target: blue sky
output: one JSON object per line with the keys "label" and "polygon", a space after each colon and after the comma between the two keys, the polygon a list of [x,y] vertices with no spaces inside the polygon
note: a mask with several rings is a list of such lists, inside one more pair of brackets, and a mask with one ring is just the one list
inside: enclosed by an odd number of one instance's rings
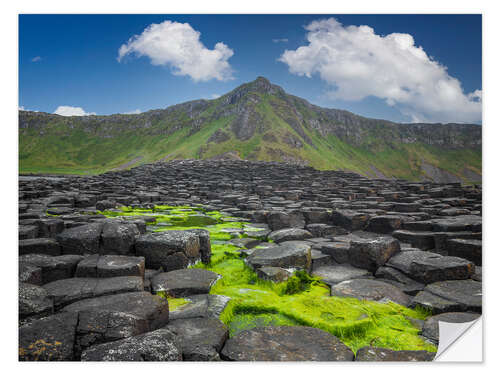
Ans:
{"label": "blue sky", "polygon": [[[162,108],[189,100],[215,97],[262,75],[292,94],[324,107],[345,109],[364,116],[404,122],[481,122],[482,54],[481,15],[327,15],[19,15],[19,106],[25,109],[64,114],[92,113],[101,114],[122,113]],[[135,35],[140,37],[128,42]]]}

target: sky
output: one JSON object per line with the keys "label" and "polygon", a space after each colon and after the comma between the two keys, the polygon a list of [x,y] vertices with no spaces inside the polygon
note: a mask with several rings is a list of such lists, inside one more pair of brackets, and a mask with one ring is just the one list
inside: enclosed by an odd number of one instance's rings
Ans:
{"label": "sky", "polygon": [[290,93],[322,107],[344,109],[363,116],[402,122],[451,122],[482,123],[482,15],[307,15],[19,15],[19,109],[71,115],[138,113],[201,98],[213,99],[259,76],[264,76]]}

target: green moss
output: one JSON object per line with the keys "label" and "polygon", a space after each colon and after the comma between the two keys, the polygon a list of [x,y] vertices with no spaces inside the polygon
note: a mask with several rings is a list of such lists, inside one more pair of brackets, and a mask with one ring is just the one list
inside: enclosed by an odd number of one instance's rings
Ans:
{"label": "green moss", "polygon": [[[238,247],[225,242],[234,236],[227,229],[248,230],[248,224],[238,221],[205,226],[188,227],[174,224],[184,220],[191,215],[208,214],[221,220],[228,217],[216,212],[204,212],[202,207],[176,207],[158,206],[151,210],[141,210],[128,208],[104,213],[108,216],[114,216],[118,213],[124,215],[155,215],[173,225],[155,229],[156,231],[178,229],[203,228],[209,230],[212,243],[212,256],[209,264],[198,263],[192,267],[210,270],[222,276],[211,289],[210,293],[231,297],[230,302],[219,318],[229,327],[231,336],[244,329],[270,325],[296,325],[316,327],[331,333],[339,338],[355,352],[363,346],[370,345],[389,348],[395,350],[423,350],[436,351],[435,347],[427,343],[418,335],[419,329],[412,324],[411,319],[424,319],[429,315],[426,311],[418,309],[413,310],[391,302],[383,303],[330,296],[330,288],[318,279],[303,272],[297,272],[285,282],[275,283],[259,279],[254,271],[246,265]],[[172,310],[189,302],[183,299],[168,299]]]}

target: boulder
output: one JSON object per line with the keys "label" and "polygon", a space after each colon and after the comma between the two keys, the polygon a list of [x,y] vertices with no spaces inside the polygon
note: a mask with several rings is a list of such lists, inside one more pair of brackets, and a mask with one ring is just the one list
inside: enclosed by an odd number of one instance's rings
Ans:
{"label": "boulder", "polygon": [[93,346],[83,352],[81,357],[82,361],[182,361],[182,351],[179,339],[174,333],[167,329],[158,329],[158,330],[120,340]]}
{"label": "boulder", "polygon": [[354,353],[336,337],[326,332],[316,328],[295,326],[271,326],[242,331],[233,337],[227,340],[221,352],[221,357],[226,360],[235,361],[353,361]]}
{"label": "boulder", "polygon": [[208,294],[211,287],[219,277],[219,275],[211,271],[197,268],[192,268],[190,269],[184,269],[161,273],[153,277],[151,281],[151,288],[154,293],[163,292],[172,297],[181,297],[198,294]]}

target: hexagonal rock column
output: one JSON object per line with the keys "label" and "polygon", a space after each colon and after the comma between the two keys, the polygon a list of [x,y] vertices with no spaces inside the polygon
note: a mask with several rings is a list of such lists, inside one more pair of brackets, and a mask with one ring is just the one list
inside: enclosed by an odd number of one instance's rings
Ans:
{"label": "hexagonal rock column", "polygon": [[158,330],[112,342],[93,346],[83,352],[81,357],[82,361],[182,361],[182,351],[179,339],[174,333],[167,329],[158,329]]}
{"label": "hexagonal rock column", "polygon": [[258,328],[242,331],[227,341],[221,352],[221,357],[226,360],[237,361],[353,361],[354,355],[352,351],[336,337],[322,330],[310,327],[288,326],[272,327]]}
{"label": "hexagonal rock column", "polygon": [[394,255],[400,251],[400,245],[398,240],[387,237],[380,237],[375,239],[358,239],[351,241],[351,242],[348,254],[350,264],[356,267],[366,269],[372,272],[375,272],[377,268],[383,265]]}
{"label": "hexagonal rock column", "polygon": [[200,241],[198,235],[190,231],[168,230],[166,231],[143,235],[137,238],[135,245],[136,255],[145,257],[146,268],[157,269],[161,267],[166,271],[170,271],[187,267],[190,258],[198,258],[200,250]]}
{"label": "hexagonal rock column", "polygon": [[144,257],[136,257],[113,255],[105,255],[101,256],[97,255],[92,255],[81,261],[77,266],[75,277],[95,277],[102,278],[122,276],[138,276],[144,279],[145,267],[145,261]]}
{"label": "hexagonal rock column", "polygon": [[282,243],[278,246],[273,246],[268,248],[258,249],[253,252],[247,259],[248,264],[252,266],[255,269],[265,266],[288,268],[299,268],[309,270],[311,265],[311,247],[309,244],[299,241],[291,241]]}
{"label": "hexagonal rock column", "polygon": [[208,294],[212,285],[219,277],[218,273],[202,269],[193,268],[189,269],[182,269],[158,274],[151,279],[151,288],[154,293],[163,292],[172,297],[183,297],[198,294]]}
{"label": "hexagonal rock column", "polygon": [[331,288],[331,295],[341,297],[353,297],[361,300],[384,301],[388,300],[402,305],[407,307],[410,303],[410,298],[398,288],[393,285],[378,280],[364,279],[352,279],[340,283]]}
{"label": "hexagonal rock column", "polygon": [[382,361],[396,362],[403,361],[407,362],[410,361],[414,362],[417,361],[432,361],[437,353],[435,353],[422,350],[406,350],[396,351],[384,348],[380,348],[368,346],[359,349],[356,353],[355,361],[369,361],[367,362]]}

